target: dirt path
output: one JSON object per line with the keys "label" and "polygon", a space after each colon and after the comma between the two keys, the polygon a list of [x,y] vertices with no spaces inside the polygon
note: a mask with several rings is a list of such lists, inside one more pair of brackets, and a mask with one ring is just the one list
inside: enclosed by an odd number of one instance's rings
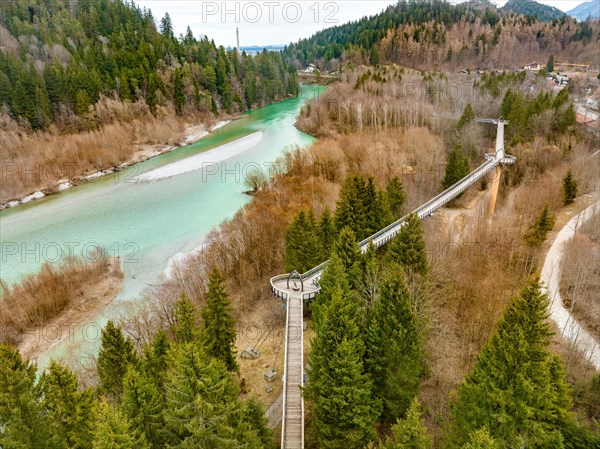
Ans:
{"label": "dirt path", "polygon": [[600,371],[600,343],[582,326],[576,321],[564,306],[562,298],[560,294],[561,262],[564,253],[563,245],[574,236],[579,226],[589,220],[600,207],[600,200],[596,202],[569,220],[563,228],[559,231],[546,256],[541,274],[541,280],[543,284],[543,292],[548,294],[551,300],[551,305],[550,309],[551,317],[556,323],[562,335],[574,344],[584,355],[596,369]]}

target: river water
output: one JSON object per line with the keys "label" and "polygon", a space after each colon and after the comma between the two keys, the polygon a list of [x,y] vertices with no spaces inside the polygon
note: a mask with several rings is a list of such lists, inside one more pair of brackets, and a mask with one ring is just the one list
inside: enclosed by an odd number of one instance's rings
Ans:
{"label": "river water", "polygon": [[[244,194],[244,174],[255,167],[260,167],[267,171],[269,164],[276,160],[286,148],[308,146],[314,139],[294,128],[294,123],[301,107],[309,99],[316,97],[324,88],[317,86],[303,86],[299,97],[258,109],[219,129],[199,141],[136,165],[125,170],[18,207],[0,212],[1,267],[0,278],[9,284],[39,270],[44,260],[53,263],[62,260],[62,256],[72,254],[92,259],[96,249],[101,248],[109,255],[121,256],[125,279],[123,287],[115,302],[94,322],[100,325],[123,312],[123,304],[137,299],[146,286],[159,283],[173,255],[189,252],[200,246],[208,233],[250,201],[251,197]],[[42,365],[51,357],[59,357],[66,352],[66,345],[61,343],[37,360]],[[86,338],[94,341],[93,334]]]}

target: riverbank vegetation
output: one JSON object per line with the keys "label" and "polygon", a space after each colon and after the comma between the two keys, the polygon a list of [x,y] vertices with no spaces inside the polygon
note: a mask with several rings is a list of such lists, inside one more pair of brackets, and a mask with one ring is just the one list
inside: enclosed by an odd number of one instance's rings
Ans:
{"label": "riverbank vegetation", "polygon": [[[16,348],[0,344],[0,443],[2,447],[89,448],[97,449],[126,448],[246,447],[254,449],[274,448],[273,436],[266,423],[261,406],[254,399],[241,400],[239,388],[234,380],[231,345],[235,335],[234,323],[230,315],[227,296],[223,289],[220,274],[216,271],[211,274],[207,305],[202,310],[202,325],[194,305],[183,295],[176,303],[173,326],[169,333],[159,332],[143,353],[137,354],[131,341],[124,336],[120,326],[110,320],[103,330],[97,363],[98,387],[79,390],[77,377],[65,365],[52,361],[41,377],[36,377],[36,366],[23,359]],[[215,341],[216,335],[231,337]]]}
{"label": "riverbank vegetation", "polygon": [[[518,156],[519,166],[504,171],[496,217],[491,223],[469,214],[468,204],[480,204],[486,195],[483,185],[471,189],[455,204],[464,226],[457,232],[452,210],[442,211],[422,224],[417,220],[389,248],[360,255],[355,245],[360,237],[352,229],[363,233],[367,214],[355,216],[348,211],[368,209],[381,219],[372,229],[410,210],[440,191],[449,151],[458,143],[467,149],[471,168],[494,141],[494,131],[478,130],[466,105],[461,112],[460,134],[454,121],[430,116],[422,124],[414,120],[416,108],[432,107],[412,102],[395,127],[340,120],[336,107],[327,105],[327,95],[306,105],[298,125],[309,122],[316,134],[325,136],[307,150],[290,149],[274,166],[268,185],[256,192],[253,201],[209,237],[204,251],[174,268],[172,277],[147,292],[145,307],[121,327],[115,325],[104,330],[103,348],[112,341],[120,355],[118,372],[127,372],[132,365],[143,378],[155,354],[169,353],[168,362],[156,362],[170,367],[167,378],[141,383],[160,398],[141,424],[139,413],[127,416],[126,388],[139,388],[136,383],[107,386],[108,402],[120,404],[111,416],[106,405],[98,404],[96,439],[120,419],[122,432],[137,441],[140,427],[150,443],[155,428],[170,427],[159,420],[181,412],[186,425],[171,429],[179,443],[198,433],[193,415],[167,405],[201,403],[194,386],[176,386],[190,393],[178,398],[155,384],[184,381],[181,373],[200,373],[195,366],[215,367],[207,375],[238,401],[238,387],[252,392],[262,385],[247,385],[234,375],[222,374],[238,365],[209,354],[206,339],[196,339],[212,314],[204,312],[216,287],[211,274],[216,266],[222,274],[224,290],[231,292],[231,317],[238,322],[247,312],[274,302],[267,289],[269,276],[285,271],[286,243],[296,249],[288,261],[289,269],[307,254],[293,237],[294,222],[313,222],[313,239],[321,245],[321,255],[333,259],[323,279],[324,292],[309,309],[317,335],[306,347],[315,367],[309,375],[311,390],[307,392],[307,443],[311,448],[330,440],[348,446],[347,435],[354,435],[356,445],[379,440],[391,444],[411,422],[438,447],[463,444],[456,439],[461,414],[456,407],[467,407],[472,397],[485,398],[487,393],[453,395],[452,391],[468,391],[470,380],[460,387],[468,373],[477,374],[504,333],[519,332],[518,305],[529,296],[537,300],[536,325],[546,328],[543,296],[539,296],[533,275],[539,267],[539,250],[527,243],[526,234],[547,206],[552,215],[562,207],[562,176],[570,168],[578,181],[580,197],[597,188],[594,163],[590,163],[591,145],[569,124],[555,129],[533,126],[540,114],[563,118],[570,105],[550,97],[548,110],[521,117],[528,132],[510,142],[507,151]],[[534,331],[521,347],[546,353],[538,368],[521,373],[545,391],[555,385],[558,396],[552,405],[566,420],[564,424],[545,419],[531,442],[559,436],[568,442],[575,431],[585,438],[582,448],[595,437],[573,416],[594,417],[594,385],[587,362],[559,338],[553,338],[551,349],[564,358],[566,374],[561,374],[560,361],[548,352],[549,335],[538,341]],[[476,407],[486,419],[481,429],[468,429],[473,439],[508,441],[496,428],[521,435],[532,422],[516,422],[495,428],[486,407]],[[490,103],[471,102],[474,115],[498,113],[508,94],[521,88],[516,78]],[[361,420],[337,411],[329,391],[344,397],[361,397]],[[239,435],[250,418],[242,414],[233,416],[209,402],[207,407],[223,417],[227,435]],[[368,81],[355,90],[360,71],[339,86],[339,91],[365,98],[376,98]],[[519,396],[508,391],[507,400],[520,400],[533,414],[553,411]],[[573,412],[562,383],[572,384],[577,406]],[[198,349],[168,350],[191,339]],[[268,435],[262,424],[254,426],[251,435]],[[376,351],[382,341],[395,351]],[[426,88],[429,81],[419,76],[415,82]],[[342,372],[348,375],[330,377],[328,372]],[[100,371],[112,372],[99,360]],[[536,97],[524,96],[525,102],[534,102]],[[211,435],[221,435],[217,430],[205,429]],[[118,377],[101,375],[95,381]],[[255,407],[251,416],[263,416]],[[244,404],[231,407],[246,411]]]}
{"label": "riverbank vegetation", "polygon": [[60,340],[76,326],[83,323],[86,318],[112,300],[121,287],[123,275],[119,269],[119,260],[95,254],[92,260],[73,257],[57,264],[45,263],[40,271],[10,286],[1,283],[0,301],[2,305],[0,312],[0,344],[10,343],[20,347],[21,351],[29,357],[33,357],[46,349],[53,343]]}
{"label": "riverbank vegetation", "polygon": [[[366,208],[364,198],[379,198],[390,204],[391,193],[400,181],[406,200],[397,210],[410,210],[440,191],[446,165],[446,153],[458,142],[476,150],[477,156],[471,154],[471,167],[494,142],[494,131],[476,130],[480,126],[467,119],[460,134],[450,120],[432,118],[426,126],[412,126],[412,112],[398,127],[364,127],[358,132],[358,123],[340,125],[335,105],[328,107],[332,97],[327,93],[306,106],[298,124],[314,119],[316,134],[325,135],[306,151],[291,151],[275,165],[269,185],[258,193],[250,204],[210,236],[204,251],[177,268],[174,276],[150,293],[150,306],[127,326],[137,345],[147,344],[154,332],[148,327],[167,328],[172,319],[174,299],[182,291],[202,305],[209,266],[221,267],[231,292],[244,292],[232,295],[236,317],[241,318],[247,311],[273,301],[264,287],[270,276],[287,268],[303,270],[316,261],[315,251],[324,260],[337,234],[344,241],[337,244],[337,250],[352,248],[358,238],[351,229],[355,216],[345,221],[345,210]],[[597,189],[594,164],[589,163],[592,145],[583,138],[577,138],[572,124],[561,128],[563,133],[532,126],[540,118],[534,114],[523,116],[521,124],[529,131],[514,139],[507,150],[519,158],[519,165],[504,172],[497,215],[492,224],[464,212],[462,233],[451,227],[444,212],[423,224],[429,267],[426,283],[409,276],[408,291],[414,295],[415,309],[424,316],[423,364],[418,397],[424,408],[423,417],[437,446],[445,436],[444,424],[450,419],[450,396],[473,367],[478,353],[485,347],[506,307],[520,294],[539,267],[539,250],[527,243],[526,235],[547,207],[553,215],[562,207],[562,179],[567,166],[581,182],[582,195]],[[567,380],[580,392],[586,391],[591,371],[576,351],[556,338],[552,346],[567,360]],[[479,204],[486,193],[473,188],[457,201],[458,212],[474,201]],[[539,114],[564,117],[570,105],[552,100],[549,109]],[[364,274],[364,264],[353,264],[351,251],[345,266],[356,280]],[[500,94],[493,104],[486,103],[491,116],[502,107],[503,98]],[[358,294],[370,294],[371,300],[378,297],[377,288],[357,287]],[[519,88],[519,79],[503,89],[505,96]],[[350,227],[347,232],[337,226],[343,222]],[[347,83],[354,87],[358,74]],[[535,97],[524,96],[524,101],[533,102]],[[473,109],[478,112],[480,104],[475,100]],[[372,434],[361,425],[366,438]],[[375,207],[378,201],[370,201],[367,206]],[[586,414],[585,407],[576,411]],[[374,194],[368,195],[370,184]]]}
{"label": "riverbank vegetation", "polygon": [[[11,150],[2,152],[0,164],[14,169],[4,170],[0,202],[44,188],[61,179],[85,175],[129,160],[136,150],[135,144],[171,144],[181,132],[183,118],[189,122],[206,122],[222,115],[228,116],[299,94],[296,70],[284,62],[280,53],[263,51],[254,57],[218,46],[206,37],[196,38],[189,29],[185,35],[175,36],[168,13],[157,26],[151,12],[128,2],[107,0],[70,2],[61,0],[34,2],[17,0],[0,3],[0,146]],[[31,180],[46,176],[45,184]],[[44,170],[48,163],[54,167],[52,171]]]}

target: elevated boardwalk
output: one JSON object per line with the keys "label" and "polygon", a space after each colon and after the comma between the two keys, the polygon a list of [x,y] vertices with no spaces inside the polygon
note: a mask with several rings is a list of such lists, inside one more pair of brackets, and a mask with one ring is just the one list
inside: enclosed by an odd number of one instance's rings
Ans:
{"label": "elevated boardwalk", "polygon": [[[304,437],[303,399],[301,393],[304,373],[303,360],[303,302],[316,297],[320,290],[318,283],[327,264],[327,261],[302,274],[283,274],[270,279],[272,293],[287,302],[286,336],[285,351],[282,432],[282,449],[303,449]],[[498,126],[495,154],[485,154],[485,162],[460,181],[413,211],[421,219],[430,216],[437,210],[454,199],[497,167],[516,163],[516,158],[504,154],[504,125],[509,122],[500,120],[476,119],[478,122],[492,123]],[[361,251],[365,252],[370,244],[381,247],[394,238],[406,223],[407,215],[359,243]]]}
{"label": "elevated boardwalk", "polygon": [[282,431],[282,448],[304,448],[304,418],[303,401],[301,389],[303,385],[304,370],[303,357],[303,300],[301,294],[296,293],[289,296],[287,302],[287,309],[284,378]]}

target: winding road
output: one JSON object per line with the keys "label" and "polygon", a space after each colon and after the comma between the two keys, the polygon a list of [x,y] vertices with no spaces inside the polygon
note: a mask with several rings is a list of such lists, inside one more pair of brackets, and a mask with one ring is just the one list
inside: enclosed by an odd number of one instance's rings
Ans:
{"label": "winding road", "polygon": [[578,228],[593,216],[600,208],[600,200],[568,221],[566,225],[559,231],[546,256],[541,275],[542,291],[548,294],[551,300],[550,313],[552,318],[556,323],[562,335],[576,346],[596,369],[600,371],[600,344],[591,333],[577,322],[564,305],[560,292],[560,282],[562,269],[561,261],[564,254],[563,245],[574,236]]}

